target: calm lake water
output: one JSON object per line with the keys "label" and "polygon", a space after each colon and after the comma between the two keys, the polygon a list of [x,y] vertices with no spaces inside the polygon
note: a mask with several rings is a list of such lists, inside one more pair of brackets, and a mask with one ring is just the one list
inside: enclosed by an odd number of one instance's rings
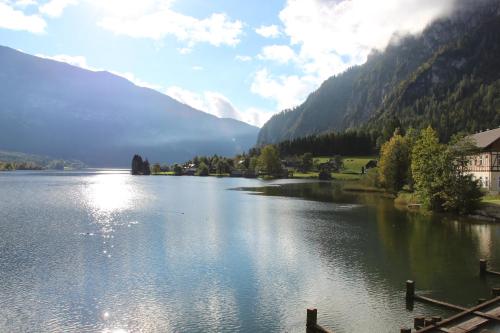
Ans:
{"label": "calm lake water", "polygon": [[410,326],[415,315],[450,314],[440,309],[416,303],[413,311],[407,309],[404,297],[404,281],[411,278],[415,280],[419,292],[463,305],[473,305],[478,297],[488,297],[491,286],[500,285],[499,278],[481,279],[478,275],[478,258],[488,258],[492,267],[500,270],[500,226],[439,216],[429,217],[396,209],[391,201],[376,195],[342,193],[338,184],[324,183],[307,184],[297,181],[264,182],[259,180],[188,177],[133,177],[125,173],[96,171],[80,173],[34,172],[0,173],[0,332],[304,332],[306,307],[318,307],[319,323],[338,332],[399,332],[400,326]]}

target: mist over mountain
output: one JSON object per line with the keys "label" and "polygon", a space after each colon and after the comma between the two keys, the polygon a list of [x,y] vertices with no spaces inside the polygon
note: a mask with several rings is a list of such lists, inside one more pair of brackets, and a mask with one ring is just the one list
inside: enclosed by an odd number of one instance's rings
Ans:
{"label": "mist over mountain", "polygon": [[445,139],[459,131],[471,132],[500,125],[500,2],[496,0],[464,1],[456,1],[455,10],[446,17],[434,21],[421,34],[395,37],[393,42],[382,52],[373,51],[365,64],[353,67],[341,74],[329,78],[297,108],[284,111],[272,117],[261,129],[258,140],[259,144],[280,142],[285,140],[333,131],[342,131],[352,129],[362,129],[377,133],[381,133],[396,124],[404,128],[412,126],[418,128],[431,125],[437,129],[441,137]]}
{"label": "mist over mountain", "polygon": [[93,72],[66,64],[33,56],[0,45],[0,149],[45,155],[65,159],[78,159],[92,166],[129,166],[133,154],[138,153],[152,161],[170,162],[183,161],[196,155],[217,154],[230,156],[246,150],[255,144],[258,128],[233,119],[219,118],[192,108],[156,91],[136,86],[127,80],[107,72]]}

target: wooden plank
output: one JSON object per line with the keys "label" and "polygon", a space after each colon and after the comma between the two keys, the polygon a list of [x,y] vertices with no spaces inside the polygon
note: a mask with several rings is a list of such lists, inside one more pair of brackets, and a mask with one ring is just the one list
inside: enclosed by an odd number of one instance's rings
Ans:
{"label": "wooden plank", "polygon": [[489,274],[493,275],[500,276],[500,272],[493,271],[489,270],[486,270],[486,273]]}
{"label": "wooden plank", "polygon": [[[498,306],[492,311],[496,311],[497,308],[500,307],[500,297],[495,298],[488,301],[466,310],[444,320],[438,323],[431,326],[426,327],[416,332],[419,333],[430,332],[437,331],[435,330],[445,326],[452,332],[461,333],[461,331],[452,331],[456,328],[462,330],[462,332],[468,332],[461,327],[455,325],[450,328],[449,326],[453,324],[457,321],[463,320],[465,316],[476,315],[473,313],[494,305]],[[475,317],[481,320],[489,321],[485,318],[481,317]]]}
{"label": "wooden plank", "polygon": [[[424,302],[448,308],[448,309],[460,311],[465,311],[469,310],[468,308],[441,301],[427,297],[418,295],[414,295],[414,299]],[[477,317],[481,317],[497,321],[500,321],[500,318],[498,318],[500,315],[500,306],[497,310],[498,312],[493,313],[477,311],[474,311],[473,314],[479,316]]]}
{"label": "wooden plank", "polygon": [[413,297],[417,300],[428,303],[441,306],[444,307],[454,310],[461,311],[465,311],[468,309],[467,308],[460,306],[437,300],[428,297],[417,295]]}

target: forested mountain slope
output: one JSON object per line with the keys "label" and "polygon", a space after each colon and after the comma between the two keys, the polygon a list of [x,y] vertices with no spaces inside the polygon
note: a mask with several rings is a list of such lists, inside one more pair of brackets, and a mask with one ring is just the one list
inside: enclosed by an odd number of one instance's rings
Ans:
{"label": "forested mountain slope", "polygon": [[472,131],[500,125],[500,15],[500,2],[496,0],[464,1],[458,1],[455,12],[448,17],[437,20],[430,25],[419,36],[409,36],[396,40],[388,46],[384,52],[373,52],[365,64],[351,68],[342,74],[330,78],[301,105],[293,110],[280,113],[271,118],[260,131],[258,143],[274,142],[332,131],[342,131],[348,129],[363,129],[380,136],[384,131],[391,130],[395,123],[404,127],[422,127],[430,124],[437,128],[442,138],[446,138],[458,131]]}

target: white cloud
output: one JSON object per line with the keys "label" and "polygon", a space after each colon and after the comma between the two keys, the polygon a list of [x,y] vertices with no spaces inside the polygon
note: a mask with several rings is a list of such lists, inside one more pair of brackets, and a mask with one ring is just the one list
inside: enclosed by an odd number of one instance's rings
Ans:
{"label": "white cloud", "polygon": [[246,122],[256,126],[261,126],[272,116],[272,112],[256,108],[250,108],[243,111],[237,109],[227,97],[220,93],[211,91],[206,91],[202,93],[198,93],[178,87],[173,86],[166,89],[165,93],[175,99],[194,108],[211,114],[221,118],[231,118]]}
{"label": "white cloud", "polygon": [[451,11],[455,0],[387,0],[383,1],[363,0],[342,0],[338,1],[322,0],[288,0],[285,7],[279,15],[284,27],[284,31],[289,38],[292,45],[300,46],[299,54],[306,69],[310,72],[315,71],[322,79],[345,70],[345,64],[350,65],[363,63],[372,49],[384,49],[395,32],[414,33],[421,32],[431,21]]}
{"label": "white cloud", "polygon": [[[299,104],[326,79],[345,70],[351,66],[364,63],[369,53],[374,49],[383,50],[396,33],[419,33],[432,21],[447,14],[452,10],[455,0],[386,0],[382,1],[364,0],[288,0],[279,15],[283,27],[281,32],[289,38],[289,45],[272,45],[264,47],[258,57],[262,60],[270,60],[285,63],[292,61],[296,66],[295,75],[274,75],[266,69],[260,70],[254,75],[251,91],[260,96],[275,101],[278,109],[290,108]],[[264,29],[259,32],[267,32],[270,37],[272,29]]]}
{"label": "white cloud", "polygon": [[52,0],[40,6],[39,9],[40,13],[47,15],[47,16],[55,18],[56,17],[60,17],[67,6],[79,4],[77,0]]}
{"label": "white cloud", "polygon": [[197,66],[192,66],[192,70],[196,71],[200,71],[204,70],[204,67],[203,66],[195,65]]}
{"label": "white cloud", "polygon": [[292,108],[300,104],[304,99],[320,82],[316,76],[307,76],[288,75],[274,76],[269,73],[267,69],[262,69],[256,73],[251,86],[251,91],[260,96],[269,99],[275,100],[277,103],[278,110],[280,110]]}
{"label": "white cloud", "polygon": [[185,55],[190,54],[192,52],[192,48],[186,47],[184,48],[178,48],[177,50],[180,54]]}
{"label": "white cloud", "polygon": [[46,24],[45,20],[38,15],[35,14],[31,15],[26,15],[23,11],[15,9],[12,6],[5,2],[0,1],[0,28],[3,28],[11,30],[26,31],[39,34],[45,32]]}
{"label": "white cloud", "polygon": [[250,56],[242,55],[238,55],[234,57],[236,58],[235,59],[242,62],[248,62],[252,60],[252,57]]}
{"label": "white cloud", "polygon": [[122,72],[110,70],[109,72],[115,75],[120,76],[128,80],[137,86],[141,87],[148,88],[159,91],[160,93],[163,89],[164,88],[160,85],[148,82],[141,79],[137,77],[132,73],[130,72]]}
{"label": "white cloud", "polygon": [[256,29],[255,30],[256,33],[266,38],[276,38],[280,36],[282,34],[281,33],[277,25],[272,25],[266,26],[262,25],[262,26]]}
{"label": "white cloud", "polygon": [[51,56],[49,56],[41,54],[36,54],[37,57],[58,61],[58,62],[62,62],[85,69],[93,71],[97,71],[99,70],[95,68],[88,65],[86,58],[83,56],[74,56],[62,54]]}
{"label": "white cloud", "polygon": [[18,0],[14,2],[14,6],[17,7],[25,8],[31,6],[38,5],[38,3],[36,1],[32,0]]}
{"label": "white cloud", "polygon": [[97,24],[103,28],[118,34],[138,38],[147,38],[155,40],[160,40],[168,36],[173,36],[178,40],[186,43],[190,47],[198,43],[208,43],[215,46],[225,45],[234,46],[239,43],[244,23],[238,20],[231,20],[225,13],[215,13],[204,19],[200,19],[176,12],[170,8],[172,1],[151,0],[141,1],[123,0],[125,1],[110,0],[110,2],[98,0],[89,0],[96,6],[105,10],[105,15]]}
{"label": "white cloud", "polygon": [[263,47],[262,51],[258,56],[259,59],[264,60],[268,60],[275,61],[279,63],[284,64],[297,59],[297,57],[293,49],[286,45],[271,45]]}

